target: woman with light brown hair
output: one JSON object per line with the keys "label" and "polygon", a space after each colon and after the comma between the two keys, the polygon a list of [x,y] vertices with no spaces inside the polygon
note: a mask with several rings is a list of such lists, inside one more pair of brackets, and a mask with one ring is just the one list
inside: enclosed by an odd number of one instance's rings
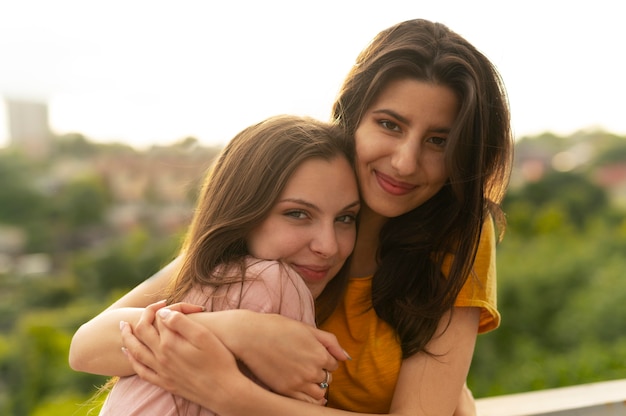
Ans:
{"label": "woman with light brown hair", "polygon": [[[338,127],[304,117],[276,116],[249,127],[232,139],[219,155],[206,177],[193,219],[180,253],[177,274],[164,295],[168,304],[187,303],[201,306],[209,312],[244,308],[258,312],[279,314],[315,327],[314,300],[331,280],[338,289],[346,284],[346,273],[340,271],[353,248],[356,234],[356,218],[360,205],[356,180],[353,168],[353,148]],[[135,375],[116,380],[101,410],[101,415],[178,415],[182,414],[213,415],[210,410],[173,395]],[[96,345],[103,342],[103,333],[89,323],[78,329],[73,344]],[[262,385],[242,364],[242,371]]]}

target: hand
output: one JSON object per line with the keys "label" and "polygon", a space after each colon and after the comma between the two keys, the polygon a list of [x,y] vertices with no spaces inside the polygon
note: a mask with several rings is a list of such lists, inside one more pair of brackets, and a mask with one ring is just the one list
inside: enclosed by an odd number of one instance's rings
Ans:
{"label": "hand", "polygon": [[[171,330],[159,319],[155,324],[158,328],[157,343],[149,347],[141,342],[131,331],[130,325],[124,325],[122,329],[122,337],[127,349],[127,356],[137,375],[143,379],[173,393],[205,407],[209,408],[219,395],[224,395],[233,381],[242,376],[231,352],[206,328],[186,318],[183,314],[174,311],[168,313],[172,320],[189,338]],[[151,314],[146,313],[146,323],[149,319]],[[153,319],[155,306],[151,310]],[[183,318],[179,323],[176,317]]]}
{"label": "hand", "polygon": [[475,400],[471,391],[465,382],[461,393],[458,404],[453,416],[476,416],[477,412]]}
{"label": "hand", "polygon": [[161,300],[146,307],[140,319],[135,326],[134,331],[138,339],[145,343],[152,345],[157,342],[155,337],[158,333],[154,325],[155,319],[155,313],[160,309],[165,308],[187,314],[202,312],[206,309],[202,306],[184,302],[175,303],[168,306],[165,301]]}
{"label": "hand", "polygon": [[163,358],[156,355],[162,352],[159,346],[161,341],[157,327],[154,325],[155,321],[155,315],[158,310],[165,308],[187,314],[200,312],[204,311],[204,307],[183,302],[178,303],[167,306],[165,301],[160,301],[147,306],[143,311],[139,320],[135,326],[134,331],[130,331],[130,325],[124,322],[120,323],[122,332],[122,339],[123,351],[127,352],[130,347],[132,355],[146,368],[159,368],[159,361]]}
{"label": "hand", "polygon": [[338,366],[337,360],[345,360],[349,357],[339,344],[334,335],[280,315],[255,313],[247,311],[245,317],[238,320],[236,324],[240,329],[236,331],[231,331],[223,337],[220,333],[216,334],[223,340],[229,336],[235,338],[225,342],[256,376],[275,392],[300,400],[315,403],[324,403],[325,390],[318,385],[325,380],[326,370],[333,372]]}

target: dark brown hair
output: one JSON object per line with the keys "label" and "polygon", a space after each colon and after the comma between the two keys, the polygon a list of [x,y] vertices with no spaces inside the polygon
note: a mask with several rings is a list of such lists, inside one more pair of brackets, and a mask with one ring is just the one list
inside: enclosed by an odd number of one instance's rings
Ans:
{"label": "dark brown hair", "polygon": [[[454,91],[459,101],[459,112],[447,141],[445,159],[449,179],[441,191],[425,203],[410,212],[389,220],[381,231],[378,258],[379,267],[374,275],[372,290],[373,305],[378,315],[395,329],[400,339],[404,358],[423,350],[434,335],[439,321],[452,306],[465,281],[471,273],[483,222],[494,217],[503,233],[505,225],[500,205],[507,186],[511,166],[513,143],[510,127],[508,102],[502,81],[496,69],[486,57],[463,38],[441,24],[418,19],[402,22],[379,33],[360,55],[345,81],[333,107],[333,120],[343,126],[349,136],[353,137],[363,115],[390,81],[400,78],[409,78],[447,87]],[[447,278],[441,273],[443,260],[448,253],[455,255]]]}

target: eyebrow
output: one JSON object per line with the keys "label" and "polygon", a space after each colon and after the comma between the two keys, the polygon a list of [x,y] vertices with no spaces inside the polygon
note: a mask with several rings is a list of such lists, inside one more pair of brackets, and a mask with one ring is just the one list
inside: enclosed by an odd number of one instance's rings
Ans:
{"label": "eyebrow", "polygon": [[[380,109],[376,110],[372,110],[372,114],[383,114],[391,116],[399,121],[404,124],[410,124],[410,121],[405,117],[392,110],[388,109]],[[437,133],[450,133],[451,129],[450,127],[435,127],[433,128],[429,128],[429,131]]]}
{"label": "eyebrow", "polygon": [[[279,201],[277,201],[281,203],[284,202],[291,202],[300,204],[310,208],[314,210],[319,211],[319,209],[316,205],[299,198],[286,198]],[[347,210],[355,207],[360,206],[361,203],[360,200],[356,200],[342,208],[341,210]]]}

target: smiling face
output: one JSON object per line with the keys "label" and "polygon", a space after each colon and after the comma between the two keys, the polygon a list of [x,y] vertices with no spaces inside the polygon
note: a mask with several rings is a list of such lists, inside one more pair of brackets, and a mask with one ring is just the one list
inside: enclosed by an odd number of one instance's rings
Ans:
{"label": "smiling face", "polygon": [[416,208],[435,195],[445,184],[448,178],[444,157],[444,152],[449,133],[457,116],[459,104],[456,96],[450,88],[409,78],[390,81],[366,111],[355,132],[355,137],[357,160],[357,174],[359,178],[362,199],[369,209],[381,216],[388,218],[399,216]]}
{"label": "smiling face", "polygon": [[353,169],[344,157],[336,157],[329,161],[317,158],[307,160],[301,164],[291,177],[264,221],[253,229],[247,239],[248,250],[254,257],[271,260],[282,260],[299,273],[314,296],[318,296],[326,285],[338,272],[353,249],[356,236],[356,227],[355,220],[359,210],[359,198],[356,180]]}

